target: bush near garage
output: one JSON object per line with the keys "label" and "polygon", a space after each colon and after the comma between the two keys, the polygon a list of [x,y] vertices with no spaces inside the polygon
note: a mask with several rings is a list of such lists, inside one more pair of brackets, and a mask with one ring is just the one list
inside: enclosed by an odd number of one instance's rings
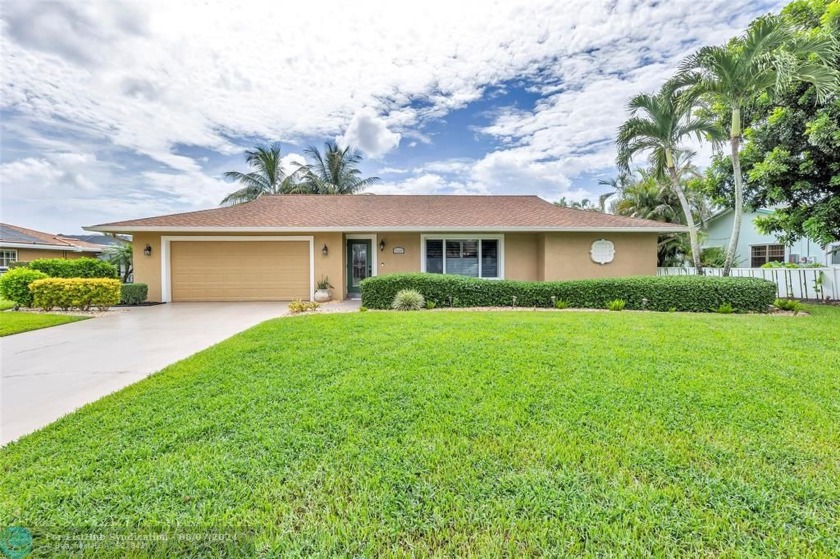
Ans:
{"label": "bush near garage", "polygon": [[774,283],[758,278],[734,278],[695,276],[644,276],[551,282],[533,282],[502,280],[487,280],[450,275],[420,273],[416,274],[391,274],[364,279],[362,283],[362,305],[374,309],[389,309],[399,290],[411,289],[420,292],[426,300],[445,307],[483,307],[508,306],[553,308],[557,301],[563,301],[573,308],[604,309],[610,301],[620,299],[626,302],[626,309],[639,310],[695,312],[713,312],[724,304],[730,304],[736,312],[766,312],[776,298],[776,287]]}
{"label": "bush near garage", "polygon": [[123,305],[139,305],[146,301],[148,294],[148,288],[147,284],[141,283],[133,283],[129,284],[122,284],[120,291],[120,299],[119,303]]}
{"label": "bush near garage", "polygon": [[113,264],[98,259],[85,257],[71,260],[58,258],[48,259],[36,259],[29,263],[28,267],[33,270],[37,270],[42,272],[53,278],[118,278],[118,270]]}
{"label": "bush near garage", "polygon": [[118,279],[98,278],[46,278],[34,281],[28,286],[33,296],[32,306],[48,311],[57,308],[64,310],[78,309],[86,311],[94,307],[100,310],[104,310],[120,302],[121,284]]}
{"label": "bush near garage", "polygon": [[17,307],[31,307],[33,296],[29,288],[30,284],[37,280],[41,280],[48,277],[45,273],[27,268],[24,267],[11,269],[0,276],[0,298],[10,301]]}

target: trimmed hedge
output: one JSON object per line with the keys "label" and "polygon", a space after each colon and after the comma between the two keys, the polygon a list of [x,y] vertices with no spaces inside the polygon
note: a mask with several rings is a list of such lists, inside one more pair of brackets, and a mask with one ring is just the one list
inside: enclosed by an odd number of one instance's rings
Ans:
{"label": "trimmed hedge", "polygon": [[127,305],[138,305],[146,301],[148,293],[148,288],[147,284],[141,283],[133,283],[129,284],[121,284],[120,304]]}
{"label": "trimmed hedge", "polygon": [[37,259],[29,263],[29,268],[40,271],[54,278],[118,278],[118,273],[117,268],[112,264],[98,259],[85,257],[77,259],[62,259],[58,258],[48,259]]}
{"label": "trimmed hedge", "polygon": [[120,281],[115,279],[97,278],[47,278],[37,280],[31,283],[29,288],[33,296],[33,306],[48,311],[57,307],[63,310],[75,309],[88,310],[93,307],[103,310],[118,303],[120,299]]}
{"label": "trimmed hedge", "polygon": [[729,302],[737,312],[766,312],[776,297],[776,286],[772,282],[757,278],[731,278],[696,276],[644,276],[551,282],[532,282],[501,280],[485,280],[452,275],[430,274],[392,274],[365,279],[361,284],[363,307],[379,309],[389,309],[398,291],[406,289],[418,290],[428,301],[442,307],[490,307],[494,306],[553,307],[555,301],[566,301],[569,307],[604,309],[610,301],[621,299],[626,302],[626,309],[663,311],[710,312]]}
{"label": "trimmed hedge", "polygon": [[15,268],[8,271],[0,277],[0,295],[2,298],[12,302],[19,307],[31,307],[33,297],[29,287],[32,282],[49,277],[42,272],[25,268]]}

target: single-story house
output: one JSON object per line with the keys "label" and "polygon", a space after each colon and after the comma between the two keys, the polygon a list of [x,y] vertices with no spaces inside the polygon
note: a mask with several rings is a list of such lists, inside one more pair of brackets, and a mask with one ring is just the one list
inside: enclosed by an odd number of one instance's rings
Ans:
{"label": "single-story house", "polygon": [[[758,268],[769,262],[814,263],[829,266],[840,266],[840,245],[823,248],[817,243],[807,238],[803,238],[789,245],[784,245],[773,235],[760,232],[754,222],[757,217],[773,214],[773,209],[761,208],[743,214],[735,256],[735,267],[750,268]],[[721,247],[725,250],[728,246],[735,214],[733,209],[726,209],[713,215],[705,224],[705,236],[701,248]]]}
{"label": "single-story house", "polygon": [[55,235],[5,223],[0,223],[0,271],[5,271],[12,262],[28,262],[41,258],[56,258],[73,259],[83,257],[96,257],[104,250],[101,246],[84,241],[59,235]]}
{"label": "single-story house", "polygon": [[380,195],[275,195],[228,207],[103,224],[84,228],[90,231],[129,234],[134,237],[134,281],[148,284],[150,301],[232,301],[312,299],[317,280],[328,277],[335,299],[358,297],[362,279],[381,274],[416,272],[454,274],[484,278],[540,281],[656,274],[658,234],[685,230],[679,225],[559,207],[536,196]]}

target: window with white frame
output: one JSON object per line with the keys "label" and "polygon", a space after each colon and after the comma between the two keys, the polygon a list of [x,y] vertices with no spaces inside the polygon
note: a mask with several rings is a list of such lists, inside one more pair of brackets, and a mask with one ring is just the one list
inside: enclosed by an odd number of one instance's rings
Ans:
{"label": "window with white frame", "polygon": [[495,237],[490,238],[484,237],[477,238],[467,237],[426,237],[424,241],[424,272],[431,273],[450,274],[481,278],[496,279],[501,278],[501,237]]}
{"label": "window with white frame", "polygon": [[12,262],[16,262],[18,258],[18,254],[17,250],[5,249],[0,249],[0,268],[7,269]]}

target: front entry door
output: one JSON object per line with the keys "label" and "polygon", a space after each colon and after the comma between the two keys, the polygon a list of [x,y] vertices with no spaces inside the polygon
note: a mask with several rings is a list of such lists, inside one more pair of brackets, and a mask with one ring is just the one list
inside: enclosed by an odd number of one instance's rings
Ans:
{"label": "front entry door", "polygon": [[361,289],[360,284],[362,280],[372,275],[372,255],[371,250],[372,244],[370,240],[356,239],[349,239],[347,242],[347,287],[348,295],[352,297],[357,297],[361,295]]}

